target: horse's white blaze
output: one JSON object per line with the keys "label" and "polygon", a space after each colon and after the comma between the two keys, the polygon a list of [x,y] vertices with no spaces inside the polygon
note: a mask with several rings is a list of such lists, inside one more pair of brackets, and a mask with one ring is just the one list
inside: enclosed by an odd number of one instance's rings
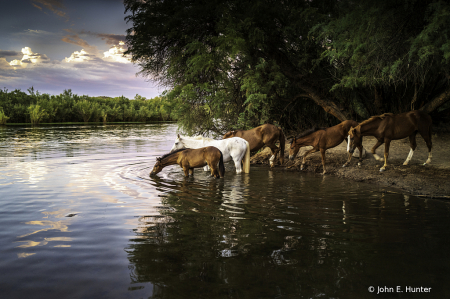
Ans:
{"label": "horse's white blaze", "polygon": [[402,164],[404,165],[408,165],[408,164],[412,158],[413,154],[414,154],[414,150],[412,149],[410,149],[410,151],[404,163]]}
{"label": "horse's white blaze", "polygon": [[351,143],[350,135],[348,135],[347,150],[348,153],[350,150],[350,141]]}
{"label": "horse's white blaze", "polygon": [[[173,150],[184,148],[190,148],[195,149],[204,147],[209,146],[213,146],[217,148],[222,152],[223,158],[223,162],[234,161],[237,174],[242,172],[241,162],[246,154],[248,142],[240,137],[234,137],[226,139],[220,140],[216,140],[200,136],[190,137],[186,137],[182,136],[176,139],[172,149]],[[205,165],[204,170],[208,170]]]}

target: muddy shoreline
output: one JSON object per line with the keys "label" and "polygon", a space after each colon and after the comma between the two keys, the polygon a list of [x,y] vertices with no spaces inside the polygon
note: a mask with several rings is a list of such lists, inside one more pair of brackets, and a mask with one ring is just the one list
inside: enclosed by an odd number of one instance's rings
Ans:
{"label": "muddy shoreline", "polygon": [[[421,165],[427,160],[428,152],[425,142],[418,134],[417,139],[417,148],[408,166],[402,166],[410,150],[408,138],[391,142],[389,154],[388,167],[383,173],[378,170],[384,163],[374,159],[370,152],[364,157],[362,163],[358,167],[358,158],[353,157],[349,167],[342,167],[347,159],[346,145],[345,141],[336,147],[326,151],[326,161],[327,175],[333,175],[350,180],[375,184],[393,190],[397,189],[403,193],[421,197],[445,199],[450,200],[450,133],[433,133],[432,164],[425,166]],[[322,174],[323,169],[320,152],[309,155],[306,160],[306,166],[304,170],[300,170],[301,162],[304,153],[312,147],[305,147],[300,150],[296,158],[292,162],[288,157],[290,142],[286,141],[285,154],[285,162],[282,166],[278,164],[273,167],[285,171],[302,171]],[[269,147],[251,156],[251,164],[269,164],[269,159],[271,155]],[[365,137],[363,144],[368,153],[376,141],[374,137]],[[383,156],[385,145],[381,145],[376,152],[379,156]]]}

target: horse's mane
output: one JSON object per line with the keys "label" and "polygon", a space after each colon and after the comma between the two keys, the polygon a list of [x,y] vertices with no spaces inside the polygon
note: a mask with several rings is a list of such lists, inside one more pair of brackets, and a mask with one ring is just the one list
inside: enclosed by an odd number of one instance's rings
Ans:
{"label": "horse's mane", "polygon": [[327,128],[321,128],[323,127],[317,128],[319,127],[314,127],[312,128],[307,130],[303,132],[299,135],[295,137],[296,139],[304,137],[309,135],[317,131],[321,130],[325,130]]}
{"label": "horse's mane", "polygon": [[169,157],[170,156],[175,154],[181,151],[183,151],[187,149],[185,148],[181,149],[178,149],[173,152],[166,154],[160,157],[161,160]]}
{"label": "horse's mane", "polygon": [[383,119],[387,116],[394,116],[394,114],[392,113],[383,113],[385,114],[370,117],[370,118],[360,123],[359,126],[369,123],[377,119]]}

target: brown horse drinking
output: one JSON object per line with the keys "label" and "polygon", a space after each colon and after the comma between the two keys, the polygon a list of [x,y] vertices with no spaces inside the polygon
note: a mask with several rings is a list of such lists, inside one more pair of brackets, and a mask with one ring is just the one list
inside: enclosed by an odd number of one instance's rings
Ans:
{"label": "brown horse drinking", "polygon": [[362,136],[373,136],[377,139],[377,143],[373,147],[371,151],[375,159],[382,161],[383,159],[376,155],[375,151],[381,144],[385,143],[384,164],[380,169],[381,172],[386,169],[389,152],[389,148],[391,140],[396,140],[409,137],[410,145],[411,149],[403,165],[407,165],[411,159],[416,148],[416,135],[418,131],[426,143],[429,151],[428,158],[424,165],[430,164],[432,156],[431,151],[432,147],[431,134],[431,128],[432,120],[430,116],[424,112],[419,110],[415,110],[409,112],[398,114],[386,113],[382,115],[372,117],[364,121],[357,126],[350,129],[349,134],[349,153],[353,152],[354,148],[360,145]]}
{"label": "brown horse drinking", "polygon": [[193,173],[194,168],[205,167],[207,164],[210,168],[211,172],[211,176],[215,176],[217,178],[223,178],[225,171],[223,160],[223,156],[220,150],[212,146],[195,149],[180,149],[156,159],[157,161],[149,175],[154,175],[160,172],[164,167],[176,164],[180,165],[183,169],[186,177]]}
{"label": "brown horse drinking", "polygon": [[[278,152],[280,152],[280,162],[281,166],[284,162],[285,137],[282,129],[275,126],[271,124],[265,124],[249,130],[236,130],[227,132],[223,137],[223,139],[234,137],[238,137],[242,138],[248,142],[250,146],[250,151],[256,151],[260,149],[265,145],[271,149],[272,155],[270,159],[270,166],[273,167]],[[280,142],[280,149],[275,144],[278,139]]]}
{"label": "brown horse drinking", "polygon": [[[300,148],[304,146],[313,146],[313,148],[305,153],[302,161],[301,170],[303,170],[306,163],[306,156],[320,150],[322,158],[323,174],[326,174],[325,159],[325,153],[327,149],[332,148],[342,143],[347,137],[348,132],[351,127],[359,125],[356,121],[350,120],[346,120],[335,126],[329,128],[313,129],[307,131],[292,140],[289,153],[289,159],[292,160],[296,157]],[[359,161],[362,161],[363,148],[361,144],[358,147],[360,155],[359,156]],[[347,162],[342,166],[345,167],[350,163],[352,157],[352,153],[349,153]]]}

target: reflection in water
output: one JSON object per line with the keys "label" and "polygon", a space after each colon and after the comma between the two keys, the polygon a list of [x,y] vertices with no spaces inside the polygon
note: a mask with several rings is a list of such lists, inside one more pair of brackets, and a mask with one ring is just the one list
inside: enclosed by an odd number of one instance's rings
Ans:
{"label": "reflection in water", "polygon": [[[130,275],[134,291],[145,289],[151,282],[152,290],[146,295],[155,298],[180,298],[193,294],[201,298],[203,293],[211,298],[258,297],[338,297],[347,298],[356,292],[364,297],[368,284],[383,285],[394,280],[405,284],[420,280],[420,276],[411,276],[412,270],[427,271],[429,260],[417,262],[415,256],[428,256],[429,245],[423,246],[417,238],[418,220],[395,216],[403,212],[406,217],[410,212],[404,210],[405,205],[387,194],[366,192],[365,197],[359,197],[357,189],[349,193],[347,186],[337,179],[299,175],[295,178],[291,174],[255,168],[250,175],[233,175],[224,180],[184,179],[173,181],[168,178],[155,178],[151,183],[161,192],[162,200],[161,216],[140,221],[139,228],[126,250],[131,264]],[[425,219],[425,201],[414,199],[417,217]],[[412,248],[408,252],[414,256],[404,255],[405,248]],[[323,193],[323,187],[333,192]],[[370,282],[360,278],[370,276]],[[439,246],[432,250],[441,250]]]}

